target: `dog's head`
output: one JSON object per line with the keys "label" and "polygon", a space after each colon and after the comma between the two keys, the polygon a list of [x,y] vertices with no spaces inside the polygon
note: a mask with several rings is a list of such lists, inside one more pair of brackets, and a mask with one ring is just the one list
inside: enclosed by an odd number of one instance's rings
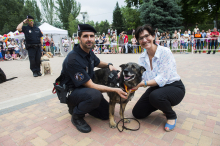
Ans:
{"label": "dog's head", "polygon": [[120,77],[121,78],[121,82],[122,82],[130,89],[138,85],[142,80],[142,73],[147,70],[142,66],[141,66],[136,63],[128,62],[130,63],[120,65],[121,69],[122,69]]}
{"label": "dog's head", "polygon": [[49,62],[46,62],[44,65],[44,69],[48,74],[50,71],[50,67]]}

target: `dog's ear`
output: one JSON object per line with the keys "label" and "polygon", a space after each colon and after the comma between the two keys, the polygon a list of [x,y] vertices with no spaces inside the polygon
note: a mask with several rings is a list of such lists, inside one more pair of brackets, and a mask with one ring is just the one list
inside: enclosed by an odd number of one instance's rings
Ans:
{"label": "dog's ear", "polygon": [[144,74],[142,73],[146,71],[146,70],[142,65],[140,68],[141,74]]}
{"label": "dog's ear", "polygon": [[125,68],[126,64],[120,64],[122,65],[118,66],[122,68],[122,70]]}

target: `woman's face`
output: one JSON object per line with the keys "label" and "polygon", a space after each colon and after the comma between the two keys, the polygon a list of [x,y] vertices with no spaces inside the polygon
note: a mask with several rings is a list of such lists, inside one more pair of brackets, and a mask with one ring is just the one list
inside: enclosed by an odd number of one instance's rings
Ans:
{"label": "woman's face", "polygon": [[153,47],[153,42],[155,38],[154,36],[150,35],[148,31],[146,30],[143,31],[143,32],[139,34],[139,40],[138,40],[142,48],[145,48],[147,50]]}

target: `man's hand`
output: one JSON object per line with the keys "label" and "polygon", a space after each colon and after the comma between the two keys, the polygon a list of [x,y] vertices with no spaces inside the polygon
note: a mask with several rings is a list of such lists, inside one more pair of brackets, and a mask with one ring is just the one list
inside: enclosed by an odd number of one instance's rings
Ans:
{"label": "man's hand", "polygon": [[110,71],[115,70],[117,70],[117,68],[111,65],[109,65],[109,67]]}
{"label": "man's hand", "polygon": [[24,21],[23,19],[23,23],[27,23],[27,19],[25,19]]}
{"label": "man's hand", "polygon": [[42,45],[41,47],[42,51],[44,49]]}
{"label": "man's hand", "polygon": [[126,99],[127,99],[127,93],[123,91],[123,90],[119,88],[115,88],[115,92],[118,94],[119,94],[120,97]]}

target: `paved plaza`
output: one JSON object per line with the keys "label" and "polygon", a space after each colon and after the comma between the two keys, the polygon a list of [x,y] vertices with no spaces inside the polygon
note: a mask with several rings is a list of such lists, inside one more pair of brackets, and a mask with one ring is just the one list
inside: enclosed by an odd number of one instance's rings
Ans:
{"label": "paved plaza", "polygon": [[[53,146],[69,146],[73,145],[82,146],[86,145],[93,146],[105,145],[108,146],[125,146],[134,145],[157,146],[220,146],[220,53],[212,54],[208,55],[204,53],[200,54],[174,54],[177,66],[177,71],[186,87],[186,94],[181,104],[173,107],[178,116],[176,128],[171,132],[164,132],[164,126],[166,122],[165,117],[161,111],[157,111],[153,113],[147,118],[140,120],[141,126],[139,131],[125,131],[120,133],[117,129],[113,129],[109,128],[109,120],[103,121],[86,114],[85,119],[92,128],[92,132],[86,134],[78,132],[71,122],[71,117],[65,104],[61,104],[56,96],[51,93],[53,87],[52,83],[60,74],[64,57],[54,57],[50,61],[54,75],[46,75],[43,77],[34,78],[29,68],[29,61],[8,61],[0,62],[0,66],[8,78],[17,77],[16,79],[0,84],[0,146],[44,146],[48,145]],[[99,54],[98,57],[103,61],[112,63],[119,69],[119,64],[130,62],[137,62],[140,54]],[[131,111],[137,101],[146,89],[141,87],[135,94],[135,97],[130,101],[126,107],[125,114],[126,117],[133,118]],[[137,128],[138,124],[133,120],[125,126],[131,128]],[[116,105],[115,119],[119,122],[119,105]],[[105,98],[108,100],[107,94],[104,94]]]}

